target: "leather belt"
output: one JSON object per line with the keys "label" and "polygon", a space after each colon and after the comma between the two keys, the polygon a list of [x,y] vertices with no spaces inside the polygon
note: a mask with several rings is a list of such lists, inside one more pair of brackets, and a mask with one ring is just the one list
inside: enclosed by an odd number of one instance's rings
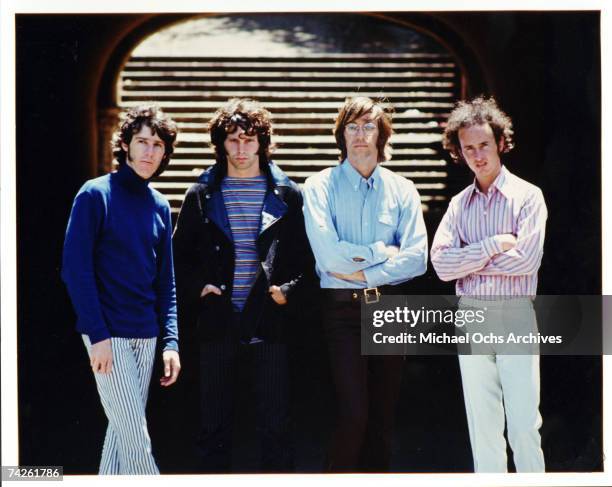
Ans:
{"label": "leather belt", "polygon": [[338,289],[326,288],[322,290],[324,297],[330,300],[340,302],[358,303],[363,302],[367,304],[373,304],[379,302],[381,294],[393,294],[392,291],[395,286],[388,285],[370,288],[350,289]]}

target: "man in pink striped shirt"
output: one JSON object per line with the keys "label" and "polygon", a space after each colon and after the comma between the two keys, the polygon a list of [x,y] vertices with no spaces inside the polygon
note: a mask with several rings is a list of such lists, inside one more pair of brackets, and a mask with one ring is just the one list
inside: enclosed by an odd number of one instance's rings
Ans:
{"label": "man in pink striped shirt", "polygon": [[[443,140],[444,148],[448,150],[456,162],[465,162],[475,176],[475,182],[453,197],[436,233],[431,250],[431,259],[438,276],[445,281],[456,280],[456,293],[461,297],[459,307],[487,309],[487,319],[480,331],[506,330],[521,334],[538,331],[532,301],[537,289],[537,273],[542,259],[547,211],[541,190],[511,173],[501,162],[500,156],[514,148],[512,122],[493,100],[479,97],[467,102],[459,102],[449,117]],[[491,344],[476,354],[460,355],[459,359],[475,472],[507,472],[506,442],[504,436],[504,413],[507,423],[508,437],[517,472],[544,472],[544,461],[539,431],[542,421],[539,411],[539,355],[535,354],[504,354],[508,349],[501,345]]]}

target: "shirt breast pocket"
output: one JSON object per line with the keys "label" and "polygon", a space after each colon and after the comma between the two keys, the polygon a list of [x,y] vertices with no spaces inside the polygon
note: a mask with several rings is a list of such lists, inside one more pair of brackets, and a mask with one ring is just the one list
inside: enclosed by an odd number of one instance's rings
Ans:
{"label": "shirt breast pocket", "polygon": [[398,223],[398,211],[389,210],[379,214],[377,219],[375,240],[380,240],[388,244],[395,244],[395,233]]}

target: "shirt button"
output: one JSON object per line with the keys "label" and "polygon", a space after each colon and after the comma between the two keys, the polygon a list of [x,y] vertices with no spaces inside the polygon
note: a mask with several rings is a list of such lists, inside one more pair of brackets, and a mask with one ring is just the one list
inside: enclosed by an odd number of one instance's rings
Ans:
{"label": "shirt button", "polygon": [[211,195],[207,193],[206,195],[206,199],[210,199]]}
{"label": "shirt button", "polygon": [[223,284],[219,286],[221,290],[224,290],[222,291],[226,290],[226,286],[227,285]]}
{"label": "shirt button", "polygon": [[486,216],[487,215],[487,211],[486,210],[482,213]]}
{"label": "shirt button", "polygon": [[215,248],[216,251],[220,251],[220,246],[218,245],[216,245]]}
{"label": "shirt button", "polygon": [[205,223],[209,223],[209,219],[207,218],[205,218],[204,221]]}

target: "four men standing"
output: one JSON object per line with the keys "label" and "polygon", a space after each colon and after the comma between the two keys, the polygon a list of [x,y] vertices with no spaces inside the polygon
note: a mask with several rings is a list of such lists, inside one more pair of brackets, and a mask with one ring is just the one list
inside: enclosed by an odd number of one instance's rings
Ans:
{"label": "four men standing", "polygon": [[[232,99],[215,113],[209,128],[217,162],[188,190],[177,221],[173,245],[182,328],[197,328],[199,345],[201,426],[199,445],[202,472],[228,472],[231,468],[233,415],[239,407],[233,396],[239,368],[249,373],[256,396],[256,423],[262,446],[261,471],[292,471],[293,452],[289,431],[289,385],[286,306],[295,305],[315,264],[322,291],[322,316],[337,401],[337,421],[327,458],[327,471],[386,471],[389,467],[395,410],[402,374],[402,356],[361,356],[360,304],[377,302],[380,295],[411,293],[406,283],[427,269],[427,237],[419,195],[413,183],[378,165],[390,158],[391,118],[376,101],[357,96],[343,104],[333,129],[342,163],[307,179],[303,193],[270,159],[272,128],[269,112],[252,99]],[[146,183],[166,168],[176,137],[176,126],[151,107],[131,110],[117,137],[115,154],[121,165],[118,172],[87,182],[76,197],[67,231],[62,274],[73,301],[109,423],[100,473],[156,473],[144,412],[158,327],[163,331],[165,372],[162,385],[173,384],[180,370],[168,203]],[[455,160],[464,160],[475,175],[475,183],[453,198],[437,232],[431,251],[432,262],[441,280],[456,280],[462,307],[491,307],[505,320],[513,320],[517,309],[527,327],[536,326],[530,297],[536,295],[537,273],[542,255],[546,209],[540,189],[511,174],[501,163],[499,155],[513,148],[511,121],[492,100],[477,99],[459,103],[449,118],[443,141]],[[506,356],[493,349],[488,355],[459,356],[475,471],[505,471],[504,406],[508,423],[508,434],[518,471],[544,471],[540,435],[538,355]]]}

